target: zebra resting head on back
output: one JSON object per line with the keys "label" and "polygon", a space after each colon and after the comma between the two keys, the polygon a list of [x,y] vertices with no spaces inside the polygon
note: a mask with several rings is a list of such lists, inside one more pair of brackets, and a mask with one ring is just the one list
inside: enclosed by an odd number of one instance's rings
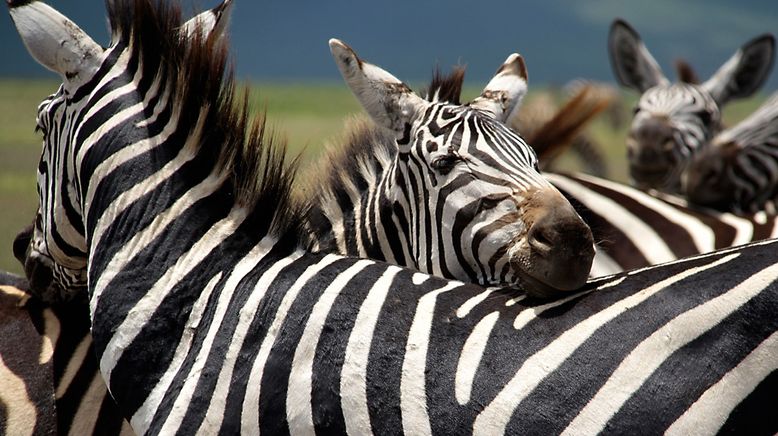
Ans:
{"label": "zebra resting head on back", "polygon": [[[303,213],[290,197],[295,169],[284,163],[283,151],[262,140],[261,123],[250,129],[245,104],[234,106],[231,76],[225,76],[226,46],[210,37],[181,38],[179,9],[143,0],[108,2],[114,41],[102,50],[71,21],[38,2],[11,4],[12,17],[29,50],[68,79],[87,79],[78,86],[68,83],[38,113],[44,132],[39,191],[76,190],[80,217],[68,217],[64,210],[40,214],[41,228],[64,232],[69,219],[79,221],[84,231],[94,350],[112,394],[138,434],[280,434],[386,434],[401,431],[407,434],[595,433],[755,431],[776,432],[773,404],[763,399],[775,391],[775,364],[778,353],[778,268],[775,264],[775,241],[591,282],[578,292],[551,303],[508,291],[464,284],[369,260],[311,253],[299,248]],[[58,59],[74,59],[96,52],[95,64],[62,71]]]}
{"label": "zebra resting head on back", "polygon": [[720,108],[730,100],[750,96],[764,84],[774,63],[775,39],[771,34],[764,34],[746,43],[706,81],[700,84],[682,82],[671,84],[645,46],[636,30],[623,20],[617,19],[611,26],[608,41],[610,60],[617,80],[624,86],[642,93],[635,109],[635,113],[627,140],[627,152],[630,176],[635,184],[642,189],[651,188],[673,193],[680,192],[682,172],[693,155],[708,144],[713,137],[721,128],[721,117]]}
{"label": "zebra resting head on back", "polygon": [[527,88],[527,74],[523,59],[517,54],[510,55],[478,98],[465,105],[459,102],[463,71],[455,71],[450,78],[437,75],[425,99],[414,94],[409,87],[386,71],[359,58],[349,46],[333,38],[329,46],[344,79],[377,126],[362,126],[352,133],[351,143],[331,155],[322,166],[323,182],[315,181],[310,198],[314,205],[309,224],[317,250],[380,259],[440,276],[486,285],[518,285],[532,294],[549,296],[579,288],[585,282],[593,258],[593,241],[590,230],[562,195],[539,174],[536,155],[523,139],[502,123],[518,108]]}
{"label": "zebra resting head on back", "polygon": [[765,210],[772,215],[776,215],[776,200],[778,200],[778,92],[774,94],[753,113],[736,125],[723,131],[712,140],[712,144],[696,155],[684,174],[684,191],[690,202],[722,210],[743,213]]}

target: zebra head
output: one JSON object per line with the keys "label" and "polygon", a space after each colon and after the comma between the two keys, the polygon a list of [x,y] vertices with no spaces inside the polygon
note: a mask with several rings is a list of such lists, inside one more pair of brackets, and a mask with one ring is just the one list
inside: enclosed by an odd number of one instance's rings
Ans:
{"label": "zebra head", "polygon": [[[37,171],[39,206],[33,225],[20,233],[14,243],[14,253],[21,262],[31,283],[31,291],[45,301],[53,302],[65,300],[84,294],[87,286],[87,261],[88,243],[85,236],[85,228],[88,200],[82,197],[81,185],[89,182],[80,176],[82,166],[95,164],[89,162],[90,137],[84,133],[83,124],[86,117],[95,122],[111,121],[101,119],[99,108],[111,105],[111,101],[100,95],[92,95],[110,80],[117,80],[118,74],[126,69],[128,58],[125,51],[102,47],[72,21],[45,3],[38,1],[9,1],[10,14],[20,36],[29,53],[43,66],[61,76],[63,83],[56,92],[48,97],[38,106],[35,129],[43,134],[43,147]],[[181,34],[191,36],[198,31],[203,38],[209,35],[219,39],[225,32],[232,0],[227,0],[212,10],[201,13],[182,25]]]}
{"label": "zebra head", "polygon": [[683,175],[682,181],[684,193],[691,202],[725,211],[744,212],[756,212],[774,205],[778,180],[778,157],[775,152],[778,148],[778,93],[775,93],[754,112],[736,125],[721,132],[712,141],[711,145],[695,155]]}
{"label": "zebra head", "polygon": [[610,59],[617,80],[624,86],[641,92],[627,140],[627,153],[631,178],[638,187],[646,189],[652,188],[670,192],[680,191],[681,174],[695,152],[704,147],[721,128],[720,108],[730,100],[749,96],[761,87],[766,80],[772,67],[775,45],[774,37],[768,34],[762,35],[745,44],[709,79],[701,84],[689,83],[670,83],[642,41],[636,30],[623,20],[617,19],[611,26],[608,43]]}
{"label": "zebra head", "polygon": [[419,269],[430,273],[487,285],[520,283],[530,292],[545,295],[555,291],[576,289],[585,282],[593,257],[593,240],[591,231],[560,193],[539,174],[536,154],[523,139],[503,124],[519,106],[527,88],[526,69],[522,58],[515,53],[509,57],[478,98],[466,105],[445,101],[434,94],[429,101],[415,94],[402,82],[386,71],[359,58],[349,46],[333,38],[330,48],[343,77],[373,121],[395,133],[398,152],[379,189],[385,191],[385,198],[408,224],[410,252]]}

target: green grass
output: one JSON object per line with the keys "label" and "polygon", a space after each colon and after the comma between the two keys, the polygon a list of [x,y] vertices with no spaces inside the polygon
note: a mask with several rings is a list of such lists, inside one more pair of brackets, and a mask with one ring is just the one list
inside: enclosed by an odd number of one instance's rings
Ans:
{"label": "green grass", "polygon": [[[34,133],[35,113],[38,103],[57,88],[57,83],[50,81],[0,80],[0,204],[4,205],[0,214],[0,270],[21,273],[21,268],[11,253],[11,244],[18,231],[31,222],[37,206],[35,171],[40,152],[40,134]],[[302,85],[260,83],[252,85],[250,107],[257,112],[267,110],[270,129],[287,138],[291,153],[303,153],[304,161],[314,160],[328,143],[337,143],[345,121],[354,114],[362,112],[359,105],[345,86],[340,84],[306,84]],[[597,141],[604,146],[603,150],[609,160],[613,179],[627,180],[623,145],[627,125],[616,131],[603,119],[593,121],[590,131]],[[761,98],[730,104],[725,112],[725,120],[730,125],[755,109]],[[578,169],[574,159],[564,159],[561,164],[568,170]],[[464,92],[465,100],[478,94],[479,88],[467,87]],[[634,94],[625,98],[625,110],[629,110],[634,103]]]}

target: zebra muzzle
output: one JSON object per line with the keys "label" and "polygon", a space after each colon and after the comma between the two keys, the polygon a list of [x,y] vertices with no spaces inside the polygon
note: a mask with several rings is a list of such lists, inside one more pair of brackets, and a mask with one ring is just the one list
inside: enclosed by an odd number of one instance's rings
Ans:
{"label": "zebra muzzle", "polygon": [[523,270],[527,290],[530,294],[548,297],[560,292],[575,290],[585,284],[591,267],[594,255],[593,237],[590,229],[567,201],[560,195],[547,195],[541,202],[539,210],[531,215],[532,220],[527,235],[527,244],[529,248],[529,261]]}

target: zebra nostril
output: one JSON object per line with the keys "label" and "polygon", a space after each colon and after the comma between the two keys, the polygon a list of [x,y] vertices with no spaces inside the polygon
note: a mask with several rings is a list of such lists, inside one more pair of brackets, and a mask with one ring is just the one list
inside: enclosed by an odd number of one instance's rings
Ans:
{"label": "zebra nostril", "polygon": [[543,257],[547,257],[552,252],[554,244],[553,241],[553,230],[541,225],[534,225],[531,229],[528,238],[528,242],[533,251],[537,254]]}

